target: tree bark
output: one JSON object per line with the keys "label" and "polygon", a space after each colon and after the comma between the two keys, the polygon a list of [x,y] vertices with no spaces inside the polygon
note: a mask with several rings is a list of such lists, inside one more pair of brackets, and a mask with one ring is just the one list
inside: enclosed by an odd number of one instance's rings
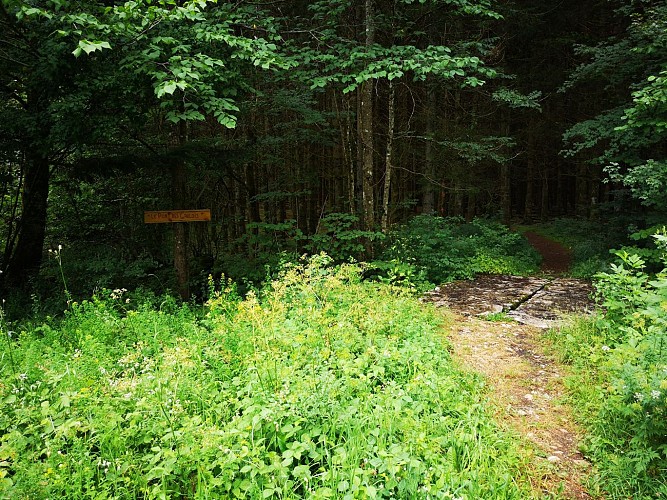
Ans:
{"label": "tree bark", "polygon": [[389,81],[388,114],[388,128],[386,145],[385,166],[385,172],[383,196],[383,210],[381,226],[384,233],[388,230],[389,222],[389,210],[393,164],[393,146],[395,119],[395,89],[392,81]]}
{"label": "tree bark", "polygon": [[433,183],[433,179],[435,178],[434,151],[432,144],[434,133],[435,110],[437,103],[435,90],[432,85],[427,85],[427,100],[425,132],[426,133],[425,156],[424,170],[425,176],[423,200],[423,213],[427,214],[431,214],[435,212],[435,195]]}
{"label": "tree bark", "polygon": [[556,172],[557,179],[556,190],[556,211],[559,216],[565,215],[567,208],[567,198],[565,173],[563,172],[562,163],[558,161]]}
{"label": "tree bark", "polygon": [[353,125],[350,100],[349,97],[346,101],[346,117],[345,138],[348,166],[348,202],[351,215],[357,215],[357,209],[356,192],[357,188],[356,167],[354,159],[353,142],[351,138],[353,135]]}
{"label": "tree bark", "polygon": [[464,193],[464,189],[461,181],[457,179],[454,183],[454,187],[453,206],[451,213],[455,216],[462,216],[463,214]]}
{"label": "tree bark", "polygon": [[[505,225],[509,226],[511,222],[511,182],[510,159],[502,162],[500,170],[500,190],[501,204],[502,220]],[[509,137],[510,133],[510,119],[509,112],[504,112],[502,119],[502,129],[501,133],[505,136]]]}
{"label": "tree bark", "polygon": [[[189,281],[189,262],[188,258],[189,238],[189,229],[187,223],[173,223],[174,245],[173,251],[174,255],[174,267],[177,280],[178,292],[180,296],[183,300],[189,300],[190,296]],[[187,174],[185,161],[182,159],[177,159],[171,168],[172,194],[172,201],[174,209],[185,209],[187,197]],[[187,126],[186,122],[180,122],[178,130],[178,143],[180,147],[185,144],[187,140]]]}
{"label": "tree bark", "polygon": [[544,221],[548,219],[549,213],[549,173],[547,169],[542,172],[542,179],[541,202],[541,220]]}
{"label": "tree bark", "polygon": [[[362,164],[362,199],[364,222],[364,229],[373,230],[375,223],[374,173],[374,162],[373,139],[374,132],[373,113],[373,97],[374,79],[369,79],[362,84],[360,92],[359,115],[359,136],[362,152],[361,156]],[[369,51],[375,40],[375,31],[373,15],[373,0],[365,0],[364,17],[366,36],[365,44]]]}
{"label": "tree bark", "polygon": [[24,166],[20,166],[18,178],[14,186],[13,178],[6,182],[2,194],[2,201],[0,201],[0,213],[5,214],[5,201],[8,205],[9,218],[6,221],[5,241],[1,263],[0,274],[0,289],[2,288],[3,274],[7,272],[7,267],[13,254],[15,244],[19,229],[19,208],[21,204],[24,182]]}
{"label": "tree bark", "polygon": [[[255,174],[255,165],[252,161],[244,165],[244,173],[247,196],[246,198],[247,208],[247,212],[249,216],[249,222],[253,224],[261,222],[259,202],[255,199],[257,195],[257,188]],[[259,235],[259,227],[251,227],[250,234],[255,237],[248,239],[248,254],[254,258],[257,250],[256,245],[257,238]]]}
{"label": "tree bark", "polygon": [[236,250],[239,252],[246,252],[241,242],[246,232],[247,213],[246,206],[246,193],[245,188],[239,179],[234,179],[234,206],[233,210],[234,216],[234,235]]}
{"label": "tree bark", "polygon": [[27,97],[26,111],[35,129],[23,145],[25,158],[23,177],[23,188],[21,194],[21,205],[20,218],[17,225],[16,244],[7,265],[4,281],[0,278],[0,285],[10,287],[18,290],[27,291],[31,283],[38,275],[42,264],[43,252],[46,231],[50,173],[49,147],[45,145],[45,138],[49,137],[50,125],[45,93],[50,89],[41,88],[38,83],[30,82]]}
{"label": "tree bark", "polygon": [[535,211],[534,182],[535,175],[534,160],[532,156],[532,150],[529,149],[529,157],[527,160],[526,183],[526,188],[524,204],[524,223],[533,223]]}
{"label": "tree bark", "polygon": [[47,209],[49,189],[50,172],[48,159],[37,151],[28,151],[24,177],[21,217],[19,224],[16,246],[8,263],[3,286],[26,290],[29,284],[38,275],[42,262],[43,250],[47,218]]}
{"label": "tree bark", "polygon": [[468,192],[465,219],[469,222],[473,220],[476,214],[476,208],[477,196],[472,190]]}
{"label": "tree bark", "polygon": [[589,201],[588,174],[587,167],[584,161],[578,161],[576,169],[576,189],[575,187],[576,194],[575,211],[577,216],[586,217],[588,216]]}
{"label": "tree bark", "polygon": [[352,215],[356,215],[357,211],[356,200],[356,171],[354,158],[354,154],[352,146],[352,135],[353,127],[351,117],[352,115],[350,101],[350,97],[343,97],[344,101],[345,125],[341,132],[342,134],[342,145],[343,145],[345,161],[347,165],[348,174],[347,178],[348,202],[349,210]]}

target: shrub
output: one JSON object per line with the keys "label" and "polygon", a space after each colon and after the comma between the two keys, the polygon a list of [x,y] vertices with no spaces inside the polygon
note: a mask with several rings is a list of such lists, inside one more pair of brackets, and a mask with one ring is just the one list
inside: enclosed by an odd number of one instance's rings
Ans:
{"label": "shrub", "polygon": [[601,304],[605,309],[605,315],[594,321],[582,322],[554,339],[565,356],[578,367],[574,385],[577,399],[586,410],[586,421],[591,431],[586,450],[599,465],[599,484],[614,498],[653,498],[667,494],[667,485],[664,474],[667,463],[667,271],[651,276],[644,271],[644,260],[638,256],[621,251],[618,255],[621,262],[612,266],[611,271],[597,275],[596,287]]}
{"label": "shrub", "polygon": [[348,261],[352,258],[359,260],[364,257],[366,243],[383,239],[384,235],[378,232],[370,231],[364,231],[357,229],[359,218],[354,215],[343,213],[331,213],[322,217],[319,224],[320,228],[318,232],[308,237],[305,247],[311,254],[325,252],[337,262]]}
{"label": "shrub", "polygon": [[480,273],[505,274],[529,274],[537,270],[540,256],[520,234],[510,232],[508,228],[498,223],[481,219],[476,219],[469,223],[457,218],[446,218],[422,215],[416,217],[390,234],[381,258],[385,260],[395,260],[414,265],[417,270],[424,272],[426,277],[433,283],[440,283],[460,279],[469,279]]}

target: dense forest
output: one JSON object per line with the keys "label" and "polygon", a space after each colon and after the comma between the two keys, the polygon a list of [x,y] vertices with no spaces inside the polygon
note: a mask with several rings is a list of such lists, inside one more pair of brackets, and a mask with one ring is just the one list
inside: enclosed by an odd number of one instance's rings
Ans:
{"label": "dense forest", "polygon": [[[538,498],[667,498],[667,0],[251,0],[0,0],[0,499],[334,498],[513,499]],[[558,279],[564,296],[576,285],[591,297],[589,315],[563,318],[546,296],[555,324],[520,326],[502,305],[489,314],[463,316],[426,300],[444,283],[489,274],[540,284],[512,308],[545,292]],[[519,361],[497,377],[522,404],[496,404],[493,381],[457,357],[453,332],[495,354],[513,351]],[[572,436],[570,460],[511,425],[533,418],[541,433],[549,429],[549,417],[520,405],[541,397],[560,408],[551,418],[555,437]],[[554,247],[562,267],[548,269],[525,235]],[[531,389],[548,372],[560,396]],[[197,211],[196,221],[174,223],[175,212]]]}
{"label": "dense forest", "polygon": [[[417,214],[494,218],[508,224],[571,216],[606,219],[615,214],[632,215],[638,228],[646,224],[646,215],[664,209],[665,151],[665,3],[660,1],[456,1],[180,2],[30,2],[4,0],[0,20],[0,124],[0,289],[36,293],[54,276],[43,269],[47,249],[62,245],[75,289],[88,293],[93,286],[137,286],[153,274],[187,297],[201,289],[202,276],[214,272],[240,277],[254,273],[280,252],[303,252],[318,246],[323,238],[348,240],[356,236],[368,257],[383,232]],[[211,223],[144,225],[144,210],[211,209]],[[175,262],[177,281],[169,271]]]}

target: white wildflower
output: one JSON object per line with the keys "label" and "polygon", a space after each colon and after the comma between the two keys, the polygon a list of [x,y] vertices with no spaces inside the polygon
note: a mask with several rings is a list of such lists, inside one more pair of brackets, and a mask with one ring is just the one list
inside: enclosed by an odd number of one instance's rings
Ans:
{"label": "white wildflower", "polygon": [[111,463],[109,461],[105,460],[98,460],[98,464],[97,464],[99,467],[104,469],[104,473],[107,474],[110,466],[111,466]]}

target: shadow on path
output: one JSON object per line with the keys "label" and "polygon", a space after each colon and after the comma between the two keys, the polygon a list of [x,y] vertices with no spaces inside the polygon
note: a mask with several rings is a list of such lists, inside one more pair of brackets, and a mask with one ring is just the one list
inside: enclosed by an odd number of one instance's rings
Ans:
{"label": "shadow on path", "polygon": [[558,242],[549,238],[543,236],[531,231],[526,231],[524,235],[530,244],[541,254],[543,258],[540,270],[546,274],[561,275],[568,271],[572,262],[572,252],[567,248]]}

